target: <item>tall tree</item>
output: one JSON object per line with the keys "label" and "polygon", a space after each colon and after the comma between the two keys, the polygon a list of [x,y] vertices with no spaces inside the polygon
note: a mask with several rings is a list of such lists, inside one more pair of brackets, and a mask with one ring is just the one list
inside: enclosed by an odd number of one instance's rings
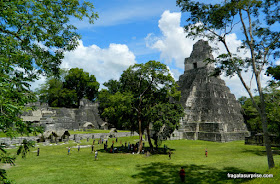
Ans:
{"label": "tall tree", "polygon": [[68,71],[64,70],[60,70],[59,76],[55,77],[51,77],[47,78],[46,82],[37,90],[37,94],[38,94],[41,102],[48,103],[52,107],[78,107],[80,99],[87,98],[92,101],[96,99],[98,91],[99,84],[96,80],[95,76],[83,71],[83,69],[73,68]]}
{"label": "tall tree", "polygon": [[71,68],[68,73],[64,78],[65,82],[64,81],[63,87],[70,90],[74,90],[77,96],[77,104],[79,107],[79,103],[81,99],[85,97],[92,101],[96,99],[99,87],[99,83],[96,80],[95,76],[93,75],[89,75],[89,73],[84,71],[82,70],[84,69],[75,68]]}
{"label": "tall tree", "polygon": [[[117,119],[122,120],[121,122],[125,123],[128,127],[134,130],[137,128],[137,132],[139,133],[139,153],[142,149],[142,138],[144,130],[146,130],[149,138],[149,142],[151,149],[153,146],[151,140],[150,131],[149,127],[150,123],[155,123],[155,131],[159,131],[161,126],[171,127],[174,131],[174,127],[178,126],[179,120],[173,113],[183,116],[183,107],[179,108],[179,104],[172,106],[170,100],[171,98],[178,101],[180,97],[180,92],[176,90],[177,85],[165,65],[155,61],[150,61],[144,64],[135,64],[124,71],[119,80],[119,91],[111,96],[109,91],[103,91],[103,101],[107,103],[107,106],[101,103],[101,107],[103,107],[103,115],[106,115],[112,119]],[[171,107],[178,106],[178,111],[169,111],[170,115],[169,119],[161,113],[166,112],[167,107],[173,108]],[[104,98],[107,93],[107,102]],[[151,113],[152,110],[155,113]],[[174,120],[171,120],[172,116]]]}
{"label": "tall tree", "polygon": [[[16,126],[23,127],[27,125],[18,118],[18,114],[23,110],[23,105],[35,99],[29,89],[30,86],[28,82],[34,81],[41,74],[45,74],[49,75],[58,73],[59,66],[64,56],[64,52],[74,50],[78,44],[78,40],[80,36],[76,31],[76,27],[70,23],[70,19],[75,17],[81,20],[86,16],[91,24],[98,16],[93,12],[94,6],[90,3],[86,1],[72,0],[48,0],[44,1],[24,0],[19,0],[15,1],[0,1],[0,83],[1,93],[4,94],[0,101],[1,112],[0,115],[0,130],[11,136],[8,130],[19,131],[23,129]],[[9,95],[5,93],[14,93],[14,95]]]}
{"label": "tall tree", "polygon": [[[274,168],[274,162],[268,133],[267,122],[267,114],[265,106],[264,97],[261,82],[261,73],[265,66],[271,64],[271,60],[274,59],[279,58],[280,36],[279,28],[277,28],[277,24],[279,25],[280,20],[279,9],[279,1],[271,0],[226,0],[219,4],[207,4],[196,1],[184,0],[177,0],[177,5],[180,6],[183,12],[190,12],[190,17],[186,20],[189,24],[184,27],[188,34],[189,37],[204,36],[211,40],[215,40],[221,42],[224,46],[226,50],[226,54],[220,55],[217,59],[213,61],[219,64],[219,71],[224,70],[229,77],[235,74],[238,76],[249,95],[255,108],[256,108],[261,119],[269,168]],[[246,48],[250,53],[250,58],[243,59],[239,56],[235,54],[233,50],[229,46],[227,40],[227,35],[232,34],[238,25],[242,29],[243,37],[243,43],[241,47],[235,49]],[[257,105],[253,97],[252,89],[249,84],[245,82],[241,72],[244,71],[246,72],[249,67],[252,71],[257,85],[257,90],[260,97],[260,106]]]}

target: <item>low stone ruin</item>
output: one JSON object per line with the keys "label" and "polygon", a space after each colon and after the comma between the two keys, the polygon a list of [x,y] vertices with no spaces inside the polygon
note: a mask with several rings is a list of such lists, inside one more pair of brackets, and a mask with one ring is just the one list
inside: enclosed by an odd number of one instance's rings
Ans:
{"label": "low stone ruin", "polygon": [[44,127],[45,133],[49,133],[55,137],[62,137],[57,135],[63,132],[63,133],[67,130],[86,130],[95,128],[100,129],[105,122],[99,117],[98,110],[98,104],[90,102],[88,99],[81,99],[79,108],[64,108],[50,107],[46,104],[40,104],[39,102],[31,104],[28,104],[28,106],[35,106],[37,109],[33,111],[29,111],[22,114],[21,118],[25,121],[29,121],[35,123],[35,125]]}

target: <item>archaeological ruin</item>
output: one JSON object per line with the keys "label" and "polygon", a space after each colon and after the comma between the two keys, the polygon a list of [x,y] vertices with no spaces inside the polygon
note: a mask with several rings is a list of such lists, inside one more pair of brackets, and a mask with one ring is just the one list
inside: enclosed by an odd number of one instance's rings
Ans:
{"label": "archaeological ruin", "polygon": [[[184,106],[185,115],[180,122],[180,127],[172,135],[170,139],[186,139],[225,142],[237,140],[243,140],[250,134],[246,127],[241,111],[241,106],[224,82],[219,76],[212,76],[211,73],[214,69],[214,65],[208,64],[204,61],[208,58],[213,59],[211,52],[211,48],[207,41],[199,40],[193,47],[190,57],[185,59],[185,71],[179,78],[178,85],[181,92],[181,99],[180,103]],[[24,121],[31,121],[45,128],[45,133],[54,131],[59,133],[55,134],[61,134],[67,130],[88,129],[108,129],[108,124],[100,119],[98,112],[98,103],[93,103],[86,99],[82,99],[78,109],[62,108],[53,108],[40,103],[30,104],[37,106],[37,110],[25,113],[22,117]]]}
{"label": "archaeological ruin", "polygon": [[87,99],[81,99],[79,108],[62,108],[50,107],[46,104],[41,104],[39,102],[32,104],[27,105],[30,106],[35,106],[37,109],[33,111],[29,111],[24,113],[21,117],[24,121],[30,121],[40,126],[44,127],[45,132],[50,131],[72,130],[76,130],[80,129],[84,130],[89,129],[108,129],[107,124],[99,117],[98,112],[98,103],[93,103]]}
{"label": "archaeological ruin", "polygon": [[185,115],[181,121],[179,130],[174,132],[172,139],[184,139],[201,140],[223,142],[238,140],[244,140],[245,136],[249,136],[241,111],[241,106],[224,82],[218,75],[217,77],[210,75],[215,66],[211,65],[204,61],[208,58],[213,59],[211,52],[211,47],[209,46],[207,41],[200,40],[194,44],[192,53],[191,53],[190,57],[185,59],[185,69],[184,74],[179,77],[178,85],[181,92],[181,103],[185,110]]}

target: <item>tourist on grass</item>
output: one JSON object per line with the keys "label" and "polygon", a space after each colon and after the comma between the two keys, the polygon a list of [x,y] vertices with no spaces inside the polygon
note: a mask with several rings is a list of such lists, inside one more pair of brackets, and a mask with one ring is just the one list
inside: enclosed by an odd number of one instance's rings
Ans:
{"label": "tourist on grass", "polygon": [[78,143],[78,153],[80,150],[80,145]]}
{"label": "tourist on grass", "polygon": [[95,152],[95,160],[98,160],[97,156],[98,154],[97,149]]}
{"label": "tourist on grass", "polygon": [[91,153],[93,153],[94,149],[94,145],[92,145],[91,148]]}
{"label": "tourist on grass", "polygon": [[37,156],[39,156],[40,152],[40,148],[38,148],[37,151]]}
{"label": "tourist on grass", "polygon": [[116,144],[118,140],[118,139],[117,137],[116,140]]}
{"label": "tourist on grass", "polygon": [[70,155],[70,147],[68,147],[68,155]]}
{"label": "tourist on grass", "polygon": [[169,159],[171,159],[171,154],[172,154],[170,150],[169,149],[168,155],[169,153]]}
{"label": "tourist on grass", "polygon": [[208,156],[208,152],[206,147],[205,152],[205,156],[207,157]]}
{"label": "tourist on grass", "polygon": [[183,167],[181,167],[181,169],[179,173],[181,180],[181,182],[185,182],[185,172]]}

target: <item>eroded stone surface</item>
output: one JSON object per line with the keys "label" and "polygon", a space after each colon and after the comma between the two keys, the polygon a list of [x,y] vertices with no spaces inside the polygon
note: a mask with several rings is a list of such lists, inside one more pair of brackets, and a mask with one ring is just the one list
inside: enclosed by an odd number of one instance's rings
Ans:
{"label": "eroded stone surface", "polygon": [[181,75],[178,82],[182,97],[180,98],[185,111],[185,116],[182,120],[180,130],[174,133],[174,137],[184,138],[188,139],[213,141],[224,142],[238,140],[244,140],[245,136],[249,136],[241,111],[241,106],[224,82],[219,76],[215,77],[210,75],[213,70],[214,66],[207,66],[204,60],[208,58],[214,59],[213,58],[210,47],[206,41],[200,40],[193,46],[193,50],[190,57],[185,59],[185,71],[183,75]]}
{"label": "eroded stone surface", "polygon": [[99,129],[104,122],[100,117],[98,113],[98,104],[90,102],[88,99],[82,99],[80,103],[80,107],[78,109],[72,108],[57,108],[49,107],[48,105],[44,104],[37,103],[28,105],[35,105],[37,108],[37,110],[24,113],[21,117],[25,121],[31,121],[45,128],[45,131],[52,130],[58,130],[65,129],[67,130],[88,128],[83,126],[87,123],[91,123],[95,129]]}

